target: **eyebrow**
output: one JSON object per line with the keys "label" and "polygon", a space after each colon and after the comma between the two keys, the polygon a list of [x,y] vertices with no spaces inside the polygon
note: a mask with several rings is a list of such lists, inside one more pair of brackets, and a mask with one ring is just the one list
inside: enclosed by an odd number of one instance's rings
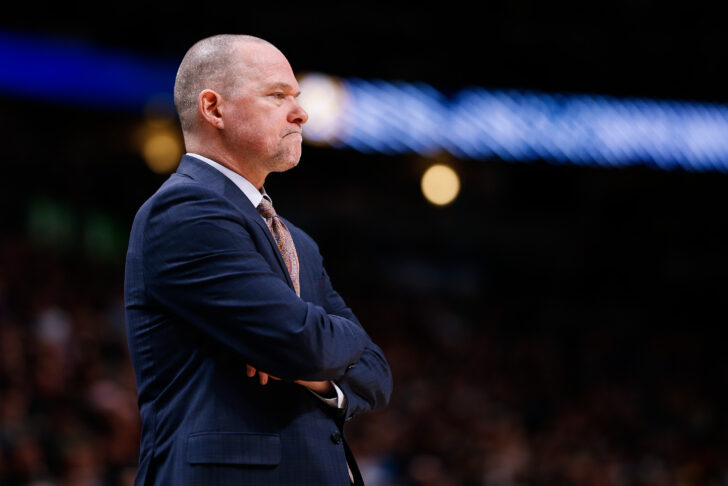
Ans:
{"label": "eyebrow", "polygon": [[[294,91],[294,90],[293,86],[287,83],[283,82],[276,82],[269,86],[269,89],[280,89],[286,91]],[[300,91],[296,91],[294,96],[298,97],[300,95]]]}

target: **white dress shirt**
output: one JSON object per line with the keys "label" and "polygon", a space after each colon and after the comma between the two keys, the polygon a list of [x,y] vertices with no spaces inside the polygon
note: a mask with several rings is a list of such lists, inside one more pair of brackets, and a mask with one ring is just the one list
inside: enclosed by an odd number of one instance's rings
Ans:
{"label": "white dress shirt", "polygon": [[[249,181],[236,172],[208,158],[198,154],[188,152],[186,155],[191,156],[208,164],[219,171],[234,183],[243,193],[248,198],[256,209],[265,195],[270,200],[264,188],[262,193]],[[331,382],[336,392],[337,397],[328,398],[324,397],[309,389],[315,395],[327,404],[340,409],[345,407],[345,396],[339,387],[333,381]]]}

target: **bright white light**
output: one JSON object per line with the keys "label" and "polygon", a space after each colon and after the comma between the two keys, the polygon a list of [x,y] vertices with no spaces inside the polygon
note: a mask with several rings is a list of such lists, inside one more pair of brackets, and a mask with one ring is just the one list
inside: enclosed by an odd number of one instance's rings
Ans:
{"label": "bright white light", "polygon": [[299,99],[301,106],[307,111],[309,118],[303,129],[304,138],[309,142],[335,144],[341,134],[342,128],[342,114],[347,102],[347,93],[341,81],[331,76],[315,73],[310,73],[302,76],[299,80],[299,84],[301,92]]}

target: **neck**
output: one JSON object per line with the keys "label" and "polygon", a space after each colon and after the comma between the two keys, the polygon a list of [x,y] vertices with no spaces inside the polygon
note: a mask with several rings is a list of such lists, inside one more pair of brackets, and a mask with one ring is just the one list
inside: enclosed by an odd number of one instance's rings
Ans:
{"label": "neck", "polygon": [[262,194],[265,179],[268,174],[255,169],[250,164],[237,160],[224,151],[219,151],[209,147],[203,147],[190,144],[187,151],[206,157],[235,172],[243,177],[256,187]]}

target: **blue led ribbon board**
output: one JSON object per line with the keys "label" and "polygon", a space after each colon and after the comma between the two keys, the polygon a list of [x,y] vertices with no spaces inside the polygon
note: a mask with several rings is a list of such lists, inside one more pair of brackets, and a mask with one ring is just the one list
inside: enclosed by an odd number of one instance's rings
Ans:
{"label": "blue led ribbon board", "polygon": [[666,170],[678,168],[694,171],[728,171],[728,105],[582,95],[467,88],[448,97],[427,84],[334,78],[314,72],[301,78],[304,107],[321,118],[311,118],[303,133],[312,142],[352,148],[363,152],[388,154],[410,152],[428,155],[446,151],[460,158],[485,159],[493,157],[508,161],[545,160],[554,163],[617,167],[639,164]]}

